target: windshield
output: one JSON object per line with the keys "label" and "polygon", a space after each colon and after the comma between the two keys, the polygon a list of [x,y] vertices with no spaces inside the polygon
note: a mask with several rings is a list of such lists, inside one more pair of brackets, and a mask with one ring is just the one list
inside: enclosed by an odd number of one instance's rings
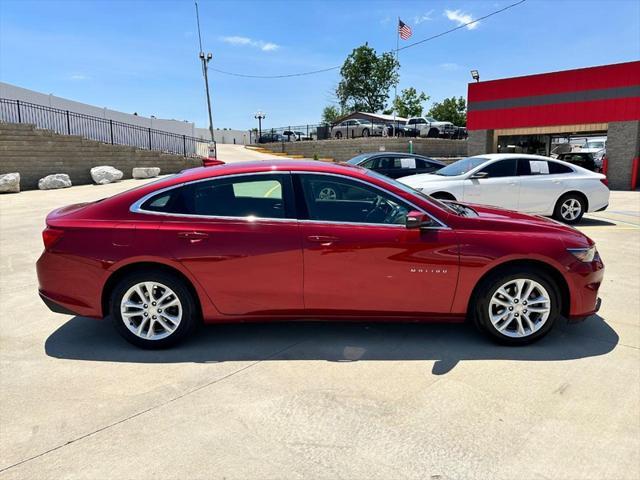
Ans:
{"label": "windshield", "polygon": [[464,174],[468,172],[478,166],[489,160],[488,158],[482,157],[469,157],[455,162],[435,172],[436,175],[449,176],[456,176]]}
{"label": "windshield", "polygon": [[428,122],[437,122],[437,120],[432,117],[425,117]]}
{"label": "windshield", "polygon": [[605,145],[606,144],[602,141],[590,141],[592,142],[587,142],[587,147],[590,148],[598,148],[600,149],[604,147]]}
{"label": "windshield", "polygon": [[371,155],[369,154],[360,154],[347,161],[346,163],[352,165],[357,165],[363,161]]}
{"label": "windshield", "polygon": [[382,180],[387,183],[392,185],[405,192],[428,200],[431,203],[450,213],[459,214],[455,209],[448,205],[407,185],[406,185],[388,177],[378,173],[372,170],[367,170],[366,173],[371,176],[375,177]]}

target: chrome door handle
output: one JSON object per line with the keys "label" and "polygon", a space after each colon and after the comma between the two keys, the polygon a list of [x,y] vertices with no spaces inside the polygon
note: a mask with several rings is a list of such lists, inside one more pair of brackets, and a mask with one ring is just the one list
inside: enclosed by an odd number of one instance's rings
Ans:
{"label": "chrome door handle", "polygon": [[333,243],[339,240],[339,238],[334,236],[311,235],[311,236],[306,237],[308,241],[316,243],[320,243],[325,246],[331,245]]}
{"label": "chrome door handle", "polygon": [[186,239],[190,241],[190,243],[196,243],[208,238],[208,234],[204,232],[194,231],[185,231],[181,232],[178,232],[178,238]]}

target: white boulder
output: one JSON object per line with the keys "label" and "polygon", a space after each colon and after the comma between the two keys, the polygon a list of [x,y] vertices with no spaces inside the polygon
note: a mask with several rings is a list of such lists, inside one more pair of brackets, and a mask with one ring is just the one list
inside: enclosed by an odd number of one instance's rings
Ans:
{"label": "white boulder", "polygon": [[132,171],[132,177],[135,179],[143,179],[157,177],[160,173],[160,167],[135,167]]}
{"label": "white boulder", "polygon": [[90,169],[91,176],[94,182],[101,185],[110,183],[121,180],[123,176],[123,172],[111,166],[97,166]]}
{"label": "white boulder", "polygon": [[55,189],[71,187],[72,185],[70,178],[67,174],[52,174],[40,179],[38,183],[38,188],[42,190]]}
{"label": "white boulder", "polygon": [[20,173],[8,173],[6,174],[0,174],[0,193],[11,193],[20,192]]}

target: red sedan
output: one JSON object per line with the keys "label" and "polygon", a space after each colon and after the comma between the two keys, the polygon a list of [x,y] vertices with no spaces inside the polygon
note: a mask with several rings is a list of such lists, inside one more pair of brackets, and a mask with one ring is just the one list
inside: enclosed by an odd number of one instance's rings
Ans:
{"label": "red sedan", "polygon": [[429,321],[463,322],[468,317],[494,339],[511,344],[524,344],[544,336],[561,316],[575,320],[591,315],[599,309],[598,291],[604,268],[593,241],[577,230],[543,218],[490,207],[437,201],[391,179],[359,167],[308,161],[241,162],[190,170],[103,200],[59,208],[48,215],[43,235],[45,250],[37,263],[40,296],[53,311],[98,318],[110,315],[117,330],[130,342],[146,348],[165,347],[187,337],[198,323],[311,319]]}

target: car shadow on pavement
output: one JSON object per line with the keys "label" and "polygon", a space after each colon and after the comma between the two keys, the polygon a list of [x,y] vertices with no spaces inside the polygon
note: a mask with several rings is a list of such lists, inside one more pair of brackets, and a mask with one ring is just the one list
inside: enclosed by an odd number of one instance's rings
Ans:
{"label": "car shadow on pavement", "polygon": [[579,223],[574,226],[579,227],[602,226],[614,226],[618,225],[615,222],[598,218],[592,217],[583,217]]}
{"label": "car shadow on pavement", "polygon": [[96,361],[140,363],[171,363],[190,362],[201,363],[235,361],[319,360],[337,362],[372,361],[434,361],[432,374],[440,375],[448,373],[461,361],[476,360],[559,361],[603,355],[613,350],[619,341],[617,333],[599,316],[595,315],[580,323],[574,324],[559,323],[546,337],[531,345],[520,347],[509,347],[497,345],[469,325],[461,324],[287,322],[279,323],[216,325],[202,326],[193,338],[171,349],[159,350],[142,350],[127,343],[114,330],[109,320],[97,320],[80,317],[74,317],[49,336],[45,344],[46,354],[53,358]]}

